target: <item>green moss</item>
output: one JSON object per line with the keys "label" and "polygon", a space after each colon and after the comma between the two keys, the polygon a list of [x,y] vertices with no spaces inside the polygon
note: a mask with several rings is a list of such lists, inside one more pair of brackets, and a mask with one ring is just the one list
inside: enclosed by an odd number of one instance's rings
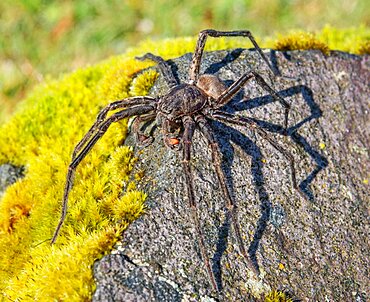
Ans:
{"label": "green moss", "polygon": [[[122,121],[113,125],[79,166],[76,173],[75,184],[70,195],[68,215],[56,244],[51,247],[49,243],[59,218],[65,177],[73,148],[93,123],[99,110],[110,101],[136,95],[145,95],[158,76],[155,70],[140,72],[154,63],[137,61],[134,57],[150,51],[167,59],[193,51],[196,37],[167,40],[158,42],[146,41],[122,55],[62,77],[58,80],[49,80],[35,89],[33,93],[24,101],[10,121],[0,128],[0,164],[9,163],[26,166],[26,176],[8,188],[0,202],[0,291],[5,299],[31,301],[35,300],[82,301],[91,299],[94,286],[91,268],[95,260],[100,258],[111,249],[129,223],[145,211],[145,194],[137,190],[129,175],[136,161],[130,148],[122,145],[127,132],[127,121]],[[207,50],[243,47],[253,47],[247,39],[223,39],[209,39]],[[268,42],[257,39],[265,47]]]}

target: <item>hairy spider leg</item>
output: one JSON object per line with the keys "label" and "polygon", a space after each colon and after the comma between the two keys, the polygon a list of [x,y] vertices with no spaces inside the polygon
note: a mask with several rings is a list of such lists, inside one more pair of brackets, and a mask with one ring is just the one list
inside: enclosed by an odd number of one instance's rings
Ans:
{"label": "hairy spider leg", "polygon": [[172,71],[171,67],[162,57],[154,55],[155,54],[150,53],[146,53],[144,56],[140,57],[136,57],[137,60],[143,61],[148,59],[158,63],[158,66],[163,76],[165,81],[169,87],[170,88],[172,88],[180,84],[178,82]]}
{"label": "hairy spider leg", "polygon": [[217,109],[221,107],[230,101],[242,88],[250,79],[254,78],[258,85],[266,91],[277,101],[285,108],[284,117],[284,129],[286,132],[288,125],[288,117],[290,108],[290,104],[280,97],[276,90],[269,86],[266,82],[257,72],[253,71],[249,71],[243,75],[229,87],[217,98],[215,103],[214,108]]}
{"label": "hairy spider leg", "polygon": [[208,36],[213,37],[246,37],[250,40],[261,57],[266,63],[275,76],[279,76],[279,72],[273,68],[263,52],[255,40],[251,32],[249,31],[219,31],[211,29],[207,29],[200,32],[198,38],[195,51],[193,54],[190,70],[189,76],[192,84],[196,84],[198,80],[200,68],[201,58],[205,47],[206,41]]}
{"label": "hairy spider leg", "polygon": [[[149,60],[153,61],[157,63],[163,77],[165,81],[170,89],[175,87],[179,85],[179,83],[175,76],[169,63],[162,58],[151,53],[147,53],[140,57],[135,58],[142,61],[145,60]],[[180,141],[178,138],[168,135],[172,132],[169,131],[170,127],[170,123],[169,120],[165,119],[162,126],[163,137],[165,145],[173,149],[178,150],[181,148]],[[137,123],[135,127],[138,127]],[[139,133],[140,136],[140,132]]]}
{"label": "hairy spider leg", "polygon": [[69,166],[66,181],[64,192],[63,199],[62,211],[60,219],[51,241],[51,244],[55,243],[61,228],[66,216],[67,211],[68,197],[73,184],[74,174],[77,167],[96,143],[104,134],[108,129],[111,124],[118,121],[128,117],[138,115],[145,114],[155,109],[155,105],[142,105],[134,107],[125,109],[116,113],[115,113],[102,122],[97,126],[96,130],[99,130],[92,136],[90,135],[90,131],[95,131],[95,129],[89,131],[86,135],[87,136],[91,137],[87,142],[84,147],[72,161]]}
{"label": "hairy spider leg", "polygon": [[183,149],[183,167],[185,176],[185,180],[187,188],[187,194],[191,211],[192,218],[194,223],[196,232],[198,239],[199,248],[211,283],[215,291],[219,291],[218,290],[217,284],[211,267],[209,258],[207,254],[205,244],[203,232],[199,221],[197,205],[195,197],[193,180],[192,175],[190,164],[191,156],[191,150],[192,140],[195,128],[195,123],[193,119],[188,116],[183,117],[184,131],[182,139]]}
{"label": "hairy spider leg", "polygon": [[231,195],[231,193],[227,183],[226,177],[222,168],[222,159],[221,152],[218,145],[214,132],[209,123],[203,115],[199,115],[195,118],[201,132],[208,142],[209,146],[211,147],[212,161],[214,167],[217,175],[220,186],[226,199],[226,206],[231,216],[232,223],[234,231],[238,244],[241,253],[247,261],[248,267],[257,275],[259,274],[258,270],[251,260],[247,252],[246,252],[240,230],[238,219],[238,208]]}
{"label": "hairy spider leg", "polygon": [[297,184],[296,176],[295,163],[293,155],[287,150],[282,146],[275,141],[264,129],[256,124],[251,118],[245,117],[240,116],[235,114],[231,114],[216,110],[212,110],[211,113],[212,118],[219,121],[242,126],[247,127],[253,131],[255,131],[263,138],[269,142],[271,146],[284,156],[289,163],[290,168],[291,172],[291,180],[293,188],[298,192],[300,196],[307,200],[308,198]]}
{"label": "hairy spider leg", "polygon": [[112,102],[103,108],[98,114],[95,122],[82,139],[76,146],[73,152],[72,157],[72,161],[81,149],[91,137],[99,127],[100,124],[105,120],[108,113],[110,111],[130,106],[147,105],[155,103],[156,99],[151,97],[143,96],[138,96],[136,97],[132,97]]}

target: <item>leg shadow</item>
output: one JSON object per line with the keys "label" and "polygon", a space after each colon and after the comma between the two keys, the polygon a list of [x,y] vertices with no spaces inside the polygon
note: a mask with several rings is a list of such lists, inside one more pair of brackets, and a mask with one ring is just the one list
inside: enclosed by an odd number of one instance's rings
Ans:
{"label": "leg shadow", "polygon": [[[321,154],[311,146],[303,136],[299,134],[297,130],[309,122],[322,116],[322,112],[318,105],[314,101],[312,90],[304,85],[299,85],[277,92],[283,98],[290,97],[299,94],[301,94],[310,111],[309,115],[305,117],[294,125],[289,127],[285,133],[283,126],[266,121],[265,121],[252,118],[257,124],[267,130],[267,131],[290,137],[293,142],[303,148],[304,151],[312,158],[316,165],[306,178],[299,183],[299,187],[311,201],[314,201],[314,196],[310,187],[310,185],[319,172],[328,166],[328,160]],[[242,99],[236,99],[231,103],[229,108],[224,108],[230,113],[236,113],[267,105],[275,101],[270,95],[265,96],[252,99],[245,101]]]}
{"label": "leg shadow", "polygon": [[[248,249],[248,253],[251,260],[257,271],[259,270],[256,254],[260,241],[267,226],[271,211],[271,203],[269,200],[268,194],[264,187],[265,183],[262,171],[263,166],[262,159],[263,157],[260,149],[255,143],[242,133],[235,129],[219,122],[213,122],[212,124],[214,129],[215,129],[222,134],[218,136],[218,142],[223,154],[228,154],[228,159],[230,159],[230,163],[223,164],[223,169],[227,179],[227,184],[230,189],[232,197],[235,201],[235,194],[231,168],[231,164],[234,159],[234,151],[231,143],[237,145],[252,159],[251,170],[252,179],[260,204],[261,215],[257,223],[257,228],[254,234],[252,242]],[[218,231],[218,238],[216,246],[216,251],[212,259],[212,267],[219,288],[222,289],[221,266],[222,257],[227,247],[231,223],[231,213],[227,211],[226,217],[222,225]]]}
{"label": "leg shadow", "polygon": [[[234,159],[234,151],[231,142],[240,147],[252,160],[251,172],[253,183],[260,202],[261,217],[258,220],[256,229],[253,236],[253,239],[248,249],[248,253],[257,270],[259,270],[256,254],[262,237],[270,220],[271,210],[272,206],[267,193],[264,187],[265,183],[262,171],[263,165],[261,159],[263,158],[261,151],[258,146],[242,133],[237,130],[222,123],[213,121],[212,125],[216,133],[221,132],[217,136],[222,154],[228,154],[229,163],[224,163],[223,167],[232,196],[235,201],[235,195],[231,170],[231,164]],[[305,124],[322,116],[322,112],[318,105],[315,103],[311,89],[303,85],[299,85],[278,92],[281,97],[289,97],[297,94],[301,94],[310,111],[309,115],[287,129],[287,131],[280,125],[266,121],[254,119],[257,124],[268,131],[289,137],[293,142],[301,147],[314,161],[316,165],[306,178],[299,183],[299,187],[310,200],[314,202],[314,196],[309,186],[320,171],[327,167],[329,161],[308,143],[307,139],[300,135],[297,130]],[[216,251],[212,260],[216,280],[220,289],[222,288],[221,267],[221,262],[222,256],[227,247],[228,237],[230,230],[230,217],[228,214],[218,233],[218,241],[216,247]],[[275,101],[271,96],[258,97],[247,101],[243,101],[243,91],[236,96],[233,101],[222,109],[229,113],[235,113],[258,107],[267,105]]]}

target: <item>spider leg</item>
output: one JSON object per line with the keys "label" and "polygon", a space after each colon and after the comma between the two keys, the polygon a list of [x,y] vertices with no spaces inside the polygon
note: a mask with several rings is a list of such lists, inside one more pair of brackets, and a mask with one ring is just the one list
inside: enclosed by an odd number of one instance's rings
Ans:
{"label": "spider leg", "polygon": [[[84,147],[78,154],[76,157],[74,157],[69,165],[68,170],[64,192],[63,199],[62,211],[60,219],[51,241],[52,245],[56,240],[62,225],[65,219],[67,211],[68,197],[73,184],[74,174],[77,167],[96,143],[104,134],[112,123],[116,122],[123,119],[131,116],[144,114],[149,112],[156,108],[152,105],[143,105],[139,106],[125,109],[116,113],[115,113],[100,123],[97,127],[97,131],[93,136],[91,133],[91,139],[87,141]],[[79,144],[75,147],[79,146]]]}
{"label": "spider leg", "polygon": [[291,172],[291,179],[293,188],[300,194],[300,196],[307,200],[308,198],[297,184],[296,176],[295,163],[293,155],[287,150],[282,146],[276,142],[272,136],[261,127],[256,124],[251,118],[246,117],[242,117],[238,115],[225,113],[225,112],[215,110],[211,112],[212,118],[219,121],[228,123],[247,127],[255,131],[263,138],[269,142],[271,146],[284,156],[289,163]]}
{"label": "spider leg", "polygon": [[97,117],[95,122],[82,139],[76,146],[74,150],[72,155],[72,159],[74,159],[78,153],[95,132],[98,128],[101,123],[105,120],[107,115],[109,111],[115,110],[121,108],[140,105],[144,105],[155,104],[156,99],[151,97],[145,96],[139,96],[137,97],[132,97],[121,100],[116,101],[109,104],[100,111]]}
{"label": "spider leg", "polygon": [[213,37],[220,37],[224,36],[228,37],[232,36],[236,37],[238,36],[242,37],[246,37],[250,40],[261,57],[266,63],[275,76],[279,76],[279,72],[274,69],[257,43],[254,38],[250,31],[220,31],[209,29],[200,32],[198,38],[195,51],[193,54],[190,70],[190,75],[189,73],[190,79],[192,84],[196,84],[198,80],[200,67],[201,58],[203,53],[206,42],[208,36]]}
{"label": "spider leg", "polygon": [[183,136],[182,140],[183,148],[183,166],[185,177],[187,189],[187,194],[191,211],[192,218],[195,226],[196,232],[198,238],[198,242],[200,250],[211,284],[215,291],[219,291],[218,290],[217,284],[211,267],[209,258],[207,254],[205,245],[204,236],[200,224],[195,196],[194,191],[194,187],[190,164],[191,154],[191,148],[192,140],[195,128],[195,123],[191,117],[185,116],[183,119],[184,127],[185,127]]}
{"label": "spider leg", "polygon": [[230,192],[229,188],[227,184],[226,177],[222,168],[222,159],[221,152],[214,134],[214,132],[209,123],[203,115],[198,115],[196,118],[199,128],[203,135],[207,140],[211,148],[212,156],[212,160],[218,179],[220,185],[224,195],[226,199],[226,206],[230,213],[235,234],[239,247],[241,253],[247,261],[248,267],[257,275],[259,274],[257,269],[251,260],[248,254],[245,249],[242,238],[238,221],[238,208],[233,199]]}
{"label": "spider leg", "polygon": [[135,58],[142,61],[146,60],[150,60],[155,62],[158,63],[158,66],[163,76],[165,81],[169,87],[169,88],[173,88],[179,84],[172,71],[171,67],[168,62],[167,62],[161,57],[155,55],[151,53],[147,53],[143,56],[141,57],[137,57]]}
{"label": "spider leg", "polygon": [[152,143],[154,139],[151,135],[146,135],[143,131],[143,127],[151,124],[155,118],[156,117],[156,113],[152,113],[154,114],[150,114],[142,116],[137,116],[134,121],[132,125],[133,130],[135,133],[136,139],[139,144],[144,147],[146,147]]}
{"label": "spider leg", "polygon": [[249,71],[243,75],[236,81],[217,98],[215,103],[214,108],[217,109],[221,107],[230,101],[241,89],[250,79],[254,78],[258,85],[262,87],[266,91],[277,101],[285,108],[284,117],[284,128],[286,132],[288,124],[288,117],[290,108],[290,104],[281,97],[279,95],[276,90],[269,86],[266,82],[257,72],[253,71]]}

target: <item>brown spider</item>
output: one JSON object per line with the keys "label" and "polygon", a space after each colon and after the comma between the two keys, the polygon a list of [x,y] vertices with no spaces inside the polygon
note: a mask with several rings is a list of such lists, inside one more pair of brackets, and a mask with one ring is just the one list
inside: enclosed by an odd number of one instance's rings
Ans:
{"label": "brown spider", "polygon": [[[293,187],[300,192],[296,182],[293,156],[273,139],[270,135],[250,118],[224,112],[220,108],[229,102],[243,87],[252,78],[277,101],[285,108],[284,127],[287,128],[290,105],[271,88],[259,74],[254,71],[248,71],[228,88],[216,76],[209,74],[199,75],[201,60],[207,37],[240,36],[249,38],[262,58],[274,74],[278,75],[269,62],[249,31],[219,31],[208,29],[200,32],[192,59],[189,74],[190,79],[189,83],[178,84],[168,63],[161,58],[149,53],[138,59],[142,60],[149,59],[156,62],[166,82],[170,89],[168,93],[160,97],[141,96],[128,98],[111,103],[101,110],[95,122],[79,143],[75,147],[69,167],[64,191],[62,212],[60,220],[52,239],[51,243],[55,242],[66,215],[68,196],[71,189],[76,168],[95,144],[104,134],[112,123],[129,117],[136,116],[132,129],[135,133],[138,142],[146,146],[153,142],[153,137],[144,134],[141,128],[148,123],[155,121],[162,131],[165,145],[177,151],[182,150],[183,156],[183,166],[189,203],[201,253],[212,287],[217,291],[218,289],[206,250],[203,235],[198,216],[190,164],[192,140],[195,129],[199,130],[209,143],[212,154],[212,161],[226,202],[226,206],[231,215],[233,228],[237,239],[240,251],[247,261],[249,267],[258,275],[257,269],[251,261],[245,249],[239,227],[237,208],[231,196],[230,190],[227,184],[224,172],[221,167],[221,154],[213,131],[210,125],[210,120],[214,120],[247,127],[255,131],[266,140],[289,161],[290,165]],[[123,109],[108,117],[108,112],[117,109]]]}

